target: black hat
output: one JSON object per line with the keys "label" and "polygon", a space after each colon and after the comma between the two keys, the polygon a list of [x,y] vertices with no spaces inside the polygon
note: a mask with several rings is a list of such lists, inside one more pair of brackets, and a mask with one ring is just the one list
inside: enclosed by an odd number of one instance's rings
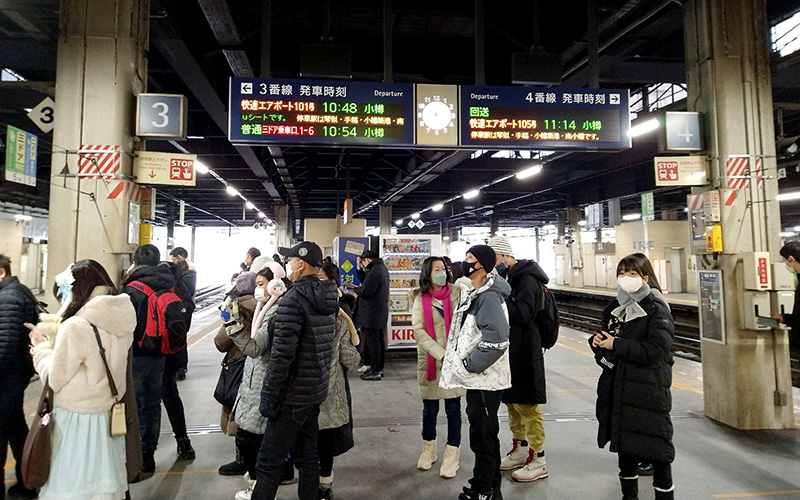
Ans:
{"label": "black hat", "polygon": [[322,252],[319,246],[313,242],[308,241],[304,241],[291,248],[281,247],[278,248],[278,252],[285,257],[295,257],[300,259],[314,267],[320,267],[322,259]]}
{"label": "black hat", "polygon": [[359,257],[363,259],[374,259],[378,258],[378,256],[377,252],[370,250],[364,250]]}
{"label": "black hat", "polygon": [[492,247],[485,245],[474,245],[466,252],[473,255],[481,264],[487,273],[490,273],[495,266],[496,262],[496,254]]}

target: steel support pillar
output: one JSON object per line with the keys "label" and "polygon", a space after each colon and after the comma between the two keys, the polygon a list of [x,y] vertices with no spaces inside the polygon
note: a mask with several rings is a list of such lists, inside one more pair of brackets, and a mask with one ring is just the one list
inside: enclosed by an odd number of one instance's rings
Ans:
{"label": "steel support pillar", "polygon": [[380,234],[390,234],[393,226],[392,213],[392,207],[389,205],[383,205],[379,207],[379,222]]}
{"label": "steel support pillar", "polygon": [[292,233],[291,222],[289,218],[288,207],[287,205],[277,205],[274,207],[275,217],[275,239],[277,247],[291,247],[292,238],[291,237]]}
{"label": "steel support pillar", "polygon": [[568,242],[570,259],[570,276],[568,282],[573,287],[582,288],[584,284],[583,272],[584,268],[580,226],[578,223],[581,220],[582,212],[580,208],[568,208],[569,238],[572,240]]}
{"label": "steel support pillar", "polygon": [[[698,258],[699,269],[713,268],[722,270],[725,334],[723,342],[702,341],[702,356],[705,412],[708,417],[738,429],[777,429],[794,427],[794,419],[787,333],[783,330],[768,332],[742,329],[744,287],[742,252],[768,251],[772,260],[778,260],[780,225],[776,168],[772,99],[765,5],[763,0],[688,0],[684,3],[687,77],[689,92],[688,100],[689,110],[702,112],[706,126],[707,152],[711,160],[712,189],[721,189],[721,219],[724,251],[716,260]],[[749,187],[729,189],[726,165],[731,159],[742,155],[749,160]],[[774,396],[779,390],[787,396],[783,402]]]}

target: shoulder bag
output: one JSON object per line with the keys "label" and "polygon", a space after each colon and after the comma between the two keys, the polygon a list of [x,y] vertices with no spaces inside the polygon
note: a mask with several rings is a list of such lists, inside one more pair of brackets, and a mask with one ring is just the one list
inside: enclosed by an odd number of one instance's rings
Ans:
{"label": "shoulder bag", "polygon": [[247,356],[243,356],[233,361],[229,361],[226,354],[221,363],[222,366],[217,384],[213,395],[216,401],[222,405],[231,408],[234,406],[243,376],[244,366]]}
{"label": "shoulder bag", "polygon": [[126,404],[120,400],[116,386],[108,365],[104,348],[97,327],[90,323],[94,331],[96,340],[99,348],[101,357],[103,361],[112,395],[116,401],[109,412],[109,425],[110,435],[113,437],[125,435],[127,433],[126,416]]}
{"label": "shoulder bag", "polygon": [[47,380],[45,380],[37,411],[24,444],[21,465],[21,470],[24,486],[29,489],[41,488],[48,480],[51,465],[52,443],[51,427],[53,404],[53,392]]}

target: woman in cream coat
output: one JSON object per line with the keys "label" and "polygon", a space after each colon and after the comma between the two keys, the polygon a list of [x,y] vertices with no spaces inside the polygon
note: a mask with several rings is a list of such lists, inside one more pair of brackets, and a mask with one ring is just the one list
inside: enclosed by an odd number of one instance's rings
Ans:
{"label": "woman in cream coat", "polygon": [[439,257],[429,257],[423,263],[420,278],[420,288],[413,293],[412,323],[418,348],[418,379],[423,406],[423,451],[416,466],[421,470],[429,470],[437,458],[436,447],[436,421],[439,410],[439,400],[443,399],[448,422],[448,435],[440,475],[445,478],[453,478],[459,468],[461,431],[461,398],[465,393],[465,389],[441,389],[439,383],[450,323],[459,301],[461,289],[459,285],[449,283],[449,274],[444,261]]}
{"label": "woman in cream coat", "polygon": [[[54,394],[52,457],[49,479],[40,492],[39,499],[78,500],[120,500],[126,497],[127,484],[125,436],[110,437],[109,411],[117,399],[113,397],[92,324],[97,328],[120,399],[126,393],[126,376],[128,352],[132,344],[136,313],[128,296],[117,291],[104,268],[94,260],[82,260],[57,277],[56,294],[64,304],[58,318],[40,327],[30,325],[34,366],[43,380],[47,380]],[[50,338],[46,339],[39,330],[50,332]]]}

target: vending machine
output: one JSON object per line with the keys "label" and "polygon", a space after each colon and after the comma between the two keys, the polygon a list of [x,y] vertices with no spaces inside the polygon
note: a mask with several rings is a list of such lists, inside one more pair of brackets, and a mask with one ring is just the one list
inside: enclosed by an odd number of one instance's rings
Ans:
{"label": "vending machine", "polygon": [[416,343],[411,320],[412,305],[411,292],[419,286],[419,279],[423,261],[428,257],[441,255],[441,237],[437,235],[380,235],[380,253],[389,272],[390,280],[390,298],[388,327],[388,348],[416,347]]}

